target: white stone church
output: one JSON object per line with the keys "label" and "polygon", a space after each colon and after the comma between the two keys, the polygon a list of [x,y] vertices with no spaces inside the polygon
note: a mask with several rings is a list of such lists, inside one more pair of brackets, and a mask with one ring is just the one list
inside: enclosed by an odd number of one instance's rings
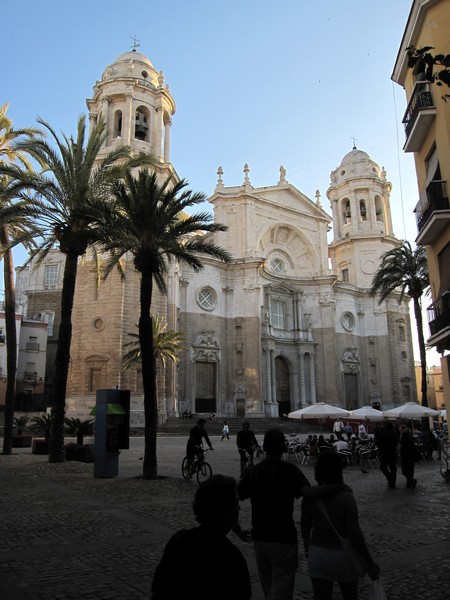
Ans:
{"label": "white stone church", "polygon": [[[283,167],[279,167],[279,179],[264,187],[253,188],[249,166],[244,166],[242,182],[235,186],[226,186],[220,166],[217,184],[209,200],[214,210],[214,220],[228,226],[228,231],[214,234],[214,241],[233,255],[231,265],[203,256],[204,270],[196,274],[184,264],[170,265],[167,296],[154,295],[152,312],[166,318],[169,328],[183,331],[186,349],[178,362],[159,369],[159,421],[189,410],[196,414],[215,412],[219,416],[260,417],[281,415],[316,402],[328,402],[349,409],[379,401],[383,409],[417,398],[408,301],[393,297],[380,304],[368,294],[381,254],[402,244],[393,231],[390,207],[391,186],[383,170],[364,152],[354,147],[333,171],[327,194],[331,207],[331,217],[322,204],[318,191],[313,201],[291,184]],[[95,391],[100,388],[131,389],[133,425],[143,423],[143,397],[140,370],[120,371],[130,333],[135,333],[139,312],[139,280],[129,259],[124,282],[114,272],[98,289],[94,271],[88,257],[79,266],[73,321],[70,377],[67,394],[68,413],[87,414],[95,402]],[[116,144],[128,144],[137,152],[151,152],[160,159],[157,169],[161,179],[177,174],[170,160],[170,129],[176,105],[163,76],[143,54],[133,51],[124,53],[106,69],[87,103],[91,124],[101,115],[107,120],[109,137],[103,151],[107,153]],[[46,380],[50,393],[56,343],[64,257],[55,249],[36,271],[30,266],[17,274],[17,294],[27,313],[43,315],[50,324]],[[333,235],[331,243],[326,240],[331,227]]]}

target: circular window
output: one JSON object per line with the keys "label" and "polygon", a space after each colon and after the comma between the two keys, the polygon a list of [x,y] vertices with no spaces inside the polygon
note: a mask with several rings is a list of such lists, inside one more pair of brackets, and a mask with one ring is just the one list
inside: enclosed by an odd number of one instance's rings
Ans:
{"label": "circular window", "polygon": [[147,71],[142,71],[141,73],[143,77],[144,78],[148,78],[148,74]]}
{"label": "circular window", "polygon": [[354,328],[355,324],[355,320],[353,314],[349,312],[346,312],[342,314],[341,319],[341,323],[344,329],[348,331],[352,331]]}
{"label": "circular window", "polygon": [[285,269],[284,263],[281,259],[277,258],[274,258],[271,264],[272,268],[272,270],[276,273],[280,273],[284,271]]}
{"label": "circular window", "polygon": [[99,317],[97,317],[92,321],[92,325],[95,330],[100,331],[105,328],[105,323],[103,319]]}
{"label": "circular window", "polygon": [[214,291],[210,288],[202,288],[198,293],[197,301],[201,307],[205,310],[214,310],[216,303],[216,295]]}
{"label": "circular window", "polygon": [[342,170],[341,172],[341,176],[344,176],[345,174],[345,170]]}

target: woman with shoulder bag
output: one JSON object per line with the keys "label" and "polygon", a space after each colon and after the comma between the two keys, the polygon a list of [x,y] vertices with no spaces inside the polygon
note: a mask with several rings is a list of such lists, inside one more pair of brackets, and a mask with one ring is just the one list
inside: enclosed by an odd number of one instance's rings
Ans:
{"label": "woman with shoulder bag", "polygon": [[301,529],[315,600],[332,600],[334,581],[340,585],[343,600],[358,600],[358,579],[362,574],[355,564],[347,558],[346,552],[351,552],[361,562],[365,563],[364,570],[373,581],[379,577],[380,567],[373,561],[360,527],[356,502],[351,489],[343,483],[343,471],[344,465],[340,455],[333,452],[320,453],[315,469],[315,478],[319,485],[311,488],[304,495],[301,518]]}

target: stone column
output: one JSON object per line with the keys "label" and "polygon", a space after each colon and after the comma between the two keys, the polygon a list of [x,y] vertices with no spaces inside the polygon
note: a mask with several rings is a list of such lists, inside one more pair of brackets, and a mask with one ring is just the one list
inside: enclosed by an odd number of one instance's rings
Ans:
{"label": "stone column", "polygon": [[170,130],[172,122],[170,118],[166,114],[166,117],[164,121],[164,162],[168,163],[169,161],[170,163]]}
{"label": "stone column", "polygon": [[162,146],[161,148],[162,140],[163,116],[163,111],[162,107],[158,107],[155,112],[156,124],[156,132],[155,147],[154,151],[155,155],[158,159],[162,159]]}
{"label": "stone column", "polygon": [[305,380],[305,375],[304,356],[303,352],[300,352],[299,357],[299,363],[300,395],[300,399],[302,407],[305,406],[306,393]]}
{"label": "stone column", "polygon": [[264,357],[265,377],[266,397],[266,403],[272,403],[272,386],[271,382],[270,361],[270,348],[266,346],[263,347]]}
{"label": "stone column", "polygon": [[313,353],[310,353],[310,371],[311,393],[311,403],[314,404],[316,403],[316,393],[315,374],[315,362],[314,358],[315,358]]}
{"label": "stone column", "polygon": [[135,123],[133,107],[133,94],[127,94],[126,98],[127,104],[127,108],[126,115],[124,115],[124,119],[125,123],[123,123],[123,134],[124,144],[131,145],[131,140],[134,139],[134,125]]}
{"label": "stone column", "polygon": [[109,116],[109,112],[110,100],[107,96],[102,99],[102,115],[104,120],[106,124],[106,128],[107,138],[105,145],[108,145],[110,137]]}

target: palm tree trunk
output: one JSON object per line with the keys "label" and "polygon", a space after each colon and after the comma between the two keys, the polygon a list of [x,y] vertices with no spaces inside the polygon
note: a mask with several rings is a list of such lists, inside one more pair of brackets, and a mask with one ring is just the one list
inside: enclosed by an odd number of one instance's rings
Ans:
{"label": "palm tree trunk", "polygon": [[72,314],[78,263],[78,254],[72,253],[66,253],[61,303],[61,321],[59,330],[57,351],[55,361],[54,399],[52,409],[52,415],[50,428],[49,451],[49,462],[64,462],[64,422],[66,402],[66,390],[70,360],[70,350],[72,334]]}
{"label": "palm tree trunk", "polygon": [[154,479],[158,476],[157,463],[157,435],[158,419],[157,402],[156,373],[154,356],[152,322],[150,311],[152,298],[153,277],[151,271],[141,271],[140,302],[139,335],[141,351],[144,398],[145,430],[144,428],[145,443],[143,467],[143,479]]}
{"label": "palm tree trunk", "polygon": [[427,393],[426,357],[426,352],[423,329],[422,314],[419,299],[414,298],[413,302],[414,306],[414,312],[417,328],[421,370],[421,402],[423,406],[428,406]]}
{"label": "palm tree trunk", "polygon": [[[14,274],[12,250],[6,250],[3,256],[4,260],[5,318],[5,326],[7,355],[6,359],[7,363],[7,380],[5,398],[4,431],[3,450],[3,454],[11,455],[12,449],[12,444],[15,392],[17,364],[17,339],[15,313],[15,295]],[[2,248],[5,248],[9,242],[9,233],[7,225],[0,228],[0,244]]]}
{"label": "palm tree trunk", "polygon": [[[418,298],[413,298],[414,312],[418,335],[419,352],[421,368],[421,404],[426,407],[428,407],[427,391],[426,358],[426,352],[423,328],[422,314],[420,302]],[[429,431],[429,418],[424,416],[421,420],[423,431]]]}

